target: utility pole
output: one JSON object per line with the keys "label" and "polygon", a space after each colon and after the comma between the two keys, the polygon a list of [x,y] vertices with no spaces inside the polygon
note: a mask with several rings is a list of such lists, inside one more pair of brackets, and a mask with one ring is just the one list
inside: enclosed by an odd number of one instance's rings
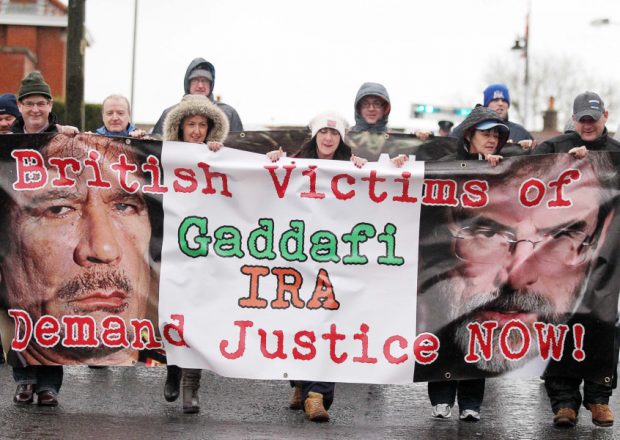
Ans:
{"label": "utility pole", "polygon": [[85,0],[69,0],[68,5],[68,24],[67,47],[66,70],[66,110],[65,119],[63,123],[77,127],[82,132],[84,128],[84,56],[86,44],[84,37],[85,5]]}

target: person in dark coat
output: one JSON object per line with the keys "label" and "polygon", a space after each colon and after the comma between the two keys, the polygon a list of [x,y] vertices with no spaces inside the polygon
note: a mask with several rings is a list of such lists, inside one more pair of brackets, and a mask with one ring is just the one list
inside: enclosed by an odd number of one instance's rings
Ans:
{"label": "person in dark coat", "polygon": [[[574,130],[545,141],[534,150],[532,154],[568,153],[578,158],[583,158],[591,151],[603,151],[620,152],[620,143],[608,135],[606,124],[608,117],[608,112],[605,108],[604,102],[599,95],[593,92],[587,91],[578,95],[574,100],[572,121],[574,125]],[[615,376],[613,382],[600,383],[584,379],[584,392],[583,399],[579,389],[582,379],[562,376],[556,371],[545,375],[545,387],[550,400],[554,415],[553,422],[556,426],[570,427],[575,426],[579,409],[582,403],[592,414],[592,422],[599,426],[612,426],[614,421],[613,414],[608,404],[611,397]],[[615,363],[614,372],[617,367],[618,355],[617,350],[618,341],[615,341]],[[611,258],[611,267],[615,265]]]}
{"label": "person in dark coat", "polygon": [[[497,165],[503,156],[497,155],[506,143],[509,135],[509,129],[496,112],[488,108],[480,106],[474,109],[461,125],[461,130],[456,153],[449,159],[464,160],[486,160],[493,166]],[[484,395],[485,379],[472,379],[468,380],[433,381],[428,383],[428,394],[433,407],[432,416],[436,418],[447,418],[451,416],[451,410],[457,397],[460,411],[459,420],[477,422],[480,418],[480,411]]]}
{"label": "person in dark coat", "polygon": [[[187,68],[184,78],[184,91],[185,95],[201,95],[205,96],[219,108],[227,117],[229,121],[230,131],[237,132],[243,131],[243,125],[238,113],[232,106],[215,100],[213,95],[213,91],[215,84],[215,69],[212,63],[208,62],[203,58],[195,58],[190,63]],[[164,110],[152,130],[152,134],[160,136],[164,133],[164,122],[168,113],[176,106],[171,106]]]}

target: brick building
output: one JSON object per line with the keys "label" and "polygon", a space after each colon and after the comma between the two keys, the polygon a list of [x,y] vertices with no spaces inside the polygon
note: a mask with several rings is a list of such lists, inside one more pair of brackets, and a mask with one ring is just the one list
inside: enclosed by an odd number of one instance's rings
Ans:
{"label": "brick building", "polygon": [[21,79],[32,70],[40,70],[51,88],[53,94],[59,99],[64,100],[65,94],[67,30],[68,19],[66,6],[58,0],[0,0],[0,64],[2,72],[0,76],[0,93],[17,93]]}

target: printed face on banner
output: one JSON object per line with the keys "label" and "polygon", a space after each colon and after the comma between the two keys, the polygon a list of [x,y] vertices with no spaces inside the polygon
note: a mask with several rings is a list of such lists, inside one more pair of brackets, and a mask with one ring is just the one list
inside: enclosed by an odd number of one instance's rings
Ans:
{"label": "printed face on banner", "polygon": [[[74,183],[69,186],[52,186],[63,178],[55,167],[49,167],[46,186],[31,190],[11,192],[13,200],[6,213],[6,239],[4,257],[0,260],[1,280],[9,308],[25,310],[34,324],[46,315],[57,319],[62,340],[68,335],[61,319],[67,315],[93,318],[100,334],[102,322],[109,317],[118,317],[123,321],[130,341],[133,335],[128,321],[133,318],[144,318],[151,280],[149,264],[149,247],[151,228],[147,206],[141,191],[129,192],[120,186],[117,176],[109,167],[123,154],[130,166],[136,165],[136,160],[131,151],[124,149],[124,145],[102,137],[78,137],[74,140],[58,135],[41,151],[46,163],[70,158],[75,161],[80,171],[65,173]],[[137,353],[118,346],[110,348],[99,341],[98,347],[64,347],[62,342],[50,349],[41,347],[33,338],[23,354],[28,363],[68,363],[123,364],[137,357]],[[141,182],[140,171],[127,181]]]}
{"label": "printed face on banner", "polygon": [[[599,246],[605,239],[605,225],[612,215],[601,210],[608,196],[598,176],[603,175],[600,164],[595,162],[577,162],[568,157],[546,161],[543,169],[529,164],[511,175],[489,180],[485,206],[473,208],[448,208],[447,238],[454,264],[434,287],[435,314],[443,310],[449,322],[440,332],[450,341],[443,340],[444,349],[454,346],[461,354],[461,359],[472,350],[471,323],[497,322],[490,359],[480,358],[474,366],[478,369],[491,374],[503,373],[519,368],[539,354],[535,340],[537,322],[558,325],[566,322],[582,298],[591,262]],[[521,322],[533,340],[528,352],[517,359],[506,357],[505,352],[518,353],[524,348],[524,334],[520,331],[512,331],[502,336],[501,329],[515,320]],[[526,181],[535,183],[527,187]]]}

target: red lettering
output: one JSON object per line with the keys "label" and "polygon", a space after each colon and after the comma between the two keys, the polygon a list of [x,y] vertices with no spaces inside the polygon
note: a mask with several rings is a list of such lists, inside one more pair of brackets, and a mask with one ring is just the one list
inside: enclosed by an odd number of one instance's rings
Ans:
{"label": "red lettering", "polygon": [[334,290],[328,274],[326,270],[320,269],[318,274],[314,291],[312,296],[307,305],[307,309],[315,309],[322,308],[330,310],[338,310],[341,304],[336,300]]}
{"label": "red lettering", "polygon": [[[467,324],[467,327],[470,333],[468,352],[464,358],[467,363],[475,363],[479,361],[480,357],[476,351],[476,346],[479,346],[483,358],[487,361],[491,359],[492,353],[492,343],[494,330],[498,327],[498,323],[495,321],[486,321],[482,324],[475,322]],[[482,332],[482,328],[484,328],[484,335]]]}
{"label": "red lettering", "polygon": [[85,167],[88,166],[93,170],[94,179],[90,180],[87,180],[86,184],[90,187],[105,188],[111,188],[111,183],[103,179],[102,174],[101,164],[99,162],[101,155],[97,150],[90,150],[88,154],[88,159],[85,159],[84,162]]}
{"label": "red lettering", "polygon": [[369,177],[364,177],[360,180],[369,182],[369,197],[372,201],[376,203],[380,203],[386,199],[388,193],[383,192],[379,195],[376,194],[376,184],[379,182],[385,182],[386,180],[385,178],[381,178],[377,176],[377,172],[374,170],[372,170]]}
{"label": "red lettering", "polygon": [[64,315],[61,320],[64,326],[64,330],[65,334],[62,343],[63,347],[96,347],[100,344],[96,337],[96,324],[94,318],[91,316]]}
{"label": "red lettering", "polygon": [[16,160],[16,168],[17,179],[13,184],[13,189],[18,191],[21,190],[32,190],[41,188],[45,186],[48,180],[48,174],[44,165],[44,161],[42,155],[38,152],[34,150],[13,150],[10,155]]}
{"label": "red lettering", "polygon": [[540,322],[535,322],[534,327],[536,332],[540,355],[543,360],[548,360],[550,355],[552,359],[557,361],[561,360],[565,338],[568,328],[564,323],[557,326]]}
{"label": "red lettering", "polygon": [[366,323],[360,324],[360,333],[354,334],[353,337],[354,340],[359,340],[362,345],[362,355],[358,357],[353,357],[353,362],[366,363],[373,364],[377,363],[377,358],[368,356],[368,335],[369,327]]}
{"label": "red lettering", "polygon": [[[170,314],[170,320],[175,322],[170,323],[166,323],[163,328],[163,336],[166,341],[172,345],[179,347],[189,347],[189,345],[185,342],[184,337],[184,314]],[[175,332],[178,338],[172,336],[172,332]]]}
{"label": "red lettering", "polygon": [[[23,310],[13,309],[8,309],[8,315],[13,318],[15,324],[14,337],[11,343],[11,348],[16,351],[22,351],[27,347],[32,336],[33,328],[32,320],[29,314]],[[21,324],[21,323],[23,323],[23,330]]]}
{"label": "red lettering", "polygon": [[168,187],[162,186],[162,179],[163,177],[161,172],[159,160],[156,156],[149,155],[146,163],[142,164],[141,168],[144,173],[151,173],[151,180],[152,185],[144,185],[142,189],[143,193],[149,193],[153,194],[158,193],[165,193],[168,191]]}
{"label": "red lettering", "polygon": [[402,191],[401,195],[393,197],[393,200],[399,202],[411,203],[415,203],[419,200],[415,197],[411,197],[409,194],[410,183],[411,173],[407,171],[401,173],[402,178],[396,178],[394,182],[398,182],[402,183]]}
{"label": "red lettering", "polygon": [[404,350],[407,346],[407,340],[403,337],[399,335],[394,335],[387,338],[383,346],[383,352],[385,357],[389,363],[394,364],[399,364],[404,362],[408,359],[408,355],[404,354],[398,357],[395,357],[392,355],[391,348],[394,342],[398,342],[400,348]]}
{"label": "red lettering", "polygon": [[478,208],[486,206],[488,202],[488,194],[489,186],[487,181],[477,180],[471,180],[466,182],[463,186],[464,193],[461,197],[461,202],[464,207]]}
{"label": "red lettering", "polygon": [[423,205],[434,206],[458,206],[458,201],[456,196],[457,192],[457,185],[454,180],[432,179],[424,179],[424,195],[422,201]]}
{"label": "red lettering", "polygon": [[585,332],[583,325],[579,324],[573,324],[573,333],[575,348],[572,353],[573,359],[579,362],[583,361],[586,357],[585,352],[583,349],[583,345]]}
{"label": "red lettering", "polygon": [[36,323],[34,329],[34,334],[35,340],[41,347],[48,348],[54,347],[60,340],[60,325],[58,321],[55,317],[48,315],[43,315]]}
{"label": "red lettering", "polygon": [[556,188],[554,200],[550,200],[547,204],[548,207],[567,207],[572,205],[571,201],[563,198],[563,187],[569,184],[573,181],[579,180],[581,176],[579,170],[574,169],[570,169],[561,173],[557,180],[553,181],[548,184],[549,188]]}
{"label": "red lettering", "polygon": [[331,185],[332,191],[335,196],[337,200],[346,200],[350,199],[354,197],[356,193],[353,189],[343,194],[339,189],[338,185],[340,180],[344,178],[349,185],[353,185],[355,182],[355,178],[354,178],[348,174],[338,174],[332,178]]}
{"label": "red lettering", "polygon": [[222,189],[220,194],[226,197],[232,197],[232,193],[228,190],[228,178],[225,174],[218,172],[214,172],[210,171],[210,165],[203,162],[198,162],[198,167],[202,169],[206,180],[206,186],[201,192],[208,195],[216,194],[216,190],[213,185],[213,179],[217,178],[221,179],[222,185]]}
{"label": "red lettering", "polygon": [[[533,207],[538,205],[542,200],[545,194],[545,186],[543,182],[538,179],[532,178],[522,184],[519,191],[519,200],[522,205],[526,207]],[[529,191],[534,191],[535,193],[534,197],[530,198],[528,195]]]}
{"label": "red lettering", "polygon": [[[136,350],[151,349],[158,349],[163,348],[162,343],[156,339],[154,326],[150,320],[146,319],[131,319],[130,324],[134,330],[134,338],[131,347]],[[146,346],[144,343],[146,340]]]}
{"label": "red lettering", "polygon": [[250,275],[250,287],[249,296],[241,298],[238,301],[239,306],[245,308],[266,308],[268,304],[267,300],[259,297],[259,277],[269,275],[270,272],[268,267],[262,266],[253,266],[243,265],[240,270],[244,275]]}
{"label": "red lettering", "polygon": [[173,183],[173,187],[175,192],[184,193],[191,193],[196,191],[198,185],[194,171],[190,169],[184,168],[176,168],[174,171],[175,176],[182,181],[188,182],[188,186],[184,186],[176,180]]}
{"label": "red lettering", "polygon": [[231,353],[227,352],[226,349],[229,344],[228,340],[222,340],[219,347],[220,349],[220,353],[227,359],[233,360],[241,357],[244,353],[246,346],[246,340],[247,328],[251,327],[255,324],[251,321],[248,320],[244,321],[234,321],[234,325],[238,326],[240,330],[239,335],[239,339],[238,343],[237,350]]}
{"label": "red lettering", "polygon": [[266,331],[262,329],[258,329],[258,333],[260,338],[260,344],[261,354],[268,359],[286,359],[287,357],[283,350],[283,340],[284,336],[282,330],[274,330],[273,333],[276,337],[276,341],[277,348],[275,352],[271,353],[267,350],[267,335]]}
{"label": "red lettering", "polygon": [[70,187],[76,184],[76,179],[70,179],[67,175],[67,168],[71,169],[74,173],[78,173],[81,169],[81,164],[76,159],[72,158],[50,158],[49,163],[54,166],[58,169],[59,176],[53,179],[51,183],[53,187]]}
{"label": "red lettering", "polygon": [[[504,325],[500,334],[500,349],[505,357],[510,360],[517,360],[523,358],[529,350],[531,342],[531,338],[527,327],[521,320],[512,320]],[[511,331],[516,331],[521,335],[522,345],[521,349],[514,352],[510,349],[509,340]]]}
{"label": "red lettering", "polygon": [[303,171],[301,175],[309,177],[309,185],[310,187],[308,192],[302,192],[300,195],[301,197],[306,198],[325,199],[325,193],[320,193],[316,191],[316,181],[317,179],[316,174],[316,170],[317,166],[313,165],[309,165],[307,170]]}
{"label": "red lettering", "polygon": [[440,347],[440,341],[436,335],[429,333],[422,333],[416,337],[414,343],[414,357],[417,362],[424,365],[430,364],[438,358],[438,351]]}
{"label": "red lettering", "polygon": [[309,350],[305,354],[299,351],[296,347],[292,349],[293,358],[297,360],[312,360],[316,355],[316,349],[314,345],[316,341],[316,337],[314,332],[310,331],[298,331],[294,336],[294,340],[297,345],[301,348]]}
{"label": "red lettering", "polygon": [[125,321],[117,316],[108,316],[102,320],[101,324],[102,328],[101,337],[102,344],[108,347],[121,347],[128,348],[130,344],[127,338]]}
{"label": "red lettering", "polygon": [[286,172],[284,180],[281,184],[275,172],[279,167],[275,165],[266,166],[263,168],[267,169],[272,179],[277,195],[281,200],[284,196],[288,187],[292,170],[296,169],[295,162],[293,162],[289,165],[284,165],[283,167]]}
{"label": "red lettering", "polygon": [[120,154],[118,163],[114,163],[110,166],[113,170],[118,172],[119,184],[124,191],[132,194],[138,191],[139,187],[140,186],[138,182],[128,183],[127,174],[129,173],[133,173],[138,170],[138,165],[127,163],[127,158],[125,154]]}
{"label": "red lettering", "polygon": [[330,324],[330,332],[322,334],[322,338],[329,341],[330,345],[329,351],[331,360],[335,363],[340,364],[344,362],[347,359],[348,355],[345,351],[339,357],[336,353],[336,347],[337,341],[342,340],[346,338],[344,334],[337,333],[337,329],[335,324]]}
{"label": "red lettering", "polygon": [[[284,298],[285,293],[290,293],[292,303],[295,308],[303,308],[305,303],[300,297],[299,290],[303,282],[303,277],[298,271],[292,268],[272,268],[272,273],[277,276],[277,297],[271,303],[271,307],[275,309],[285,309],[290,306],[290,302]],[[286,283],[286,277],[292,277],[294,281],[291,283]]]}

